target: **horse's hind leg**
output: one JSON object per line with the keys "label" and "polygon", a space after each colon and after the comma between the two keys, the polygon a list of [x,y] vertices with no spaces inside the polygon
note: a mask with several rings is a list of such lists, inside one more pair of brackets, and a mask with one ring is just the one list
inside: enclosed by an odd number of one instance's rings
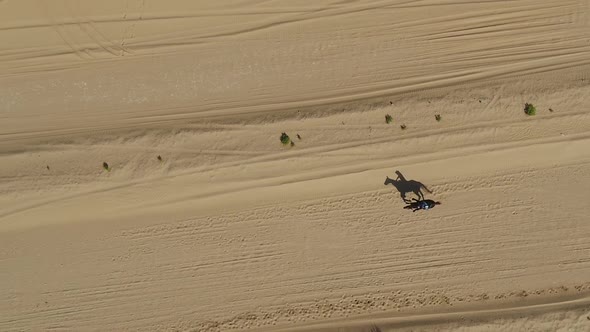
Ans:
{"label": "horse's hind leg", "polygon": [[424,198],[424,196],[422,192],[420,191],[422,190],[417,190],[413,192],[418,196],[418,198],[421,200],[425,199]]}

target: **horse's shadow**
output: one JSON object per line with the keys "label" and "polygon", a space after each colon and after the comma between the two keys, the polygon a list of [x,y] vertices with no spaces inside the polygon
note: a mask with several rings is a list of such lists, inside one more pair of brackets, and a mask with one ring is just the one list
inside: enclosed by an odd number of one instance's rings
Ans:
{"label": "horse's shadow", "polygon": [[400,171],[396,171],[397,177],[396,179],[392,179],[387,176],[384,185],[392,184],[397,190],[405,203],[409,203],[412,201],[406,195],[413,192],[419,200],[424,200],[424,194],[421,189],[425,189],[428,193],[432,193],[425,185],[418,181],[412,180],[407,180]]}

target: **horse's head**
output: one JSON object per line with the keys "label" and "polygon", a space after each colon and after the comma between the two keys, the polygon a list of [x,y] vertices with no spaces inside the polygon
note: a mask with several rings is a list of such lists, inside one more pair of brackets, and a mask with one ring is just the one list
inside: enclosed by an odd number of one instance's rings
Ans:
{"label": "horse's head", "polygon": [[390,184],[394,182],[394,180],[393,180],[387,176],[386,177],[386,181],[385,179],[384,185],[386,185]]}

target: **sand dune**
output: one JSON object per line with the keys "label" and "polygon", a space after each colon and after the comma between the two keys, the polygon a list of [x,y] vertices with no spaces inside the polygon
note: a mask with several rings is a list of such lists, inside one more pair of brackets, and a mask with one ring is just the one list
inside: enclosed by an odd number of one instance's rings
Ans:
{"label": "sand dune", "polygon": [[[454,330],[465,331],[582,330],[589,329],[590,252],[587,196],[590,190],[590,1],[439,1],[417,0],[347,1],[76,1],[0,1],[0,331],[217,331],[234,330],[333,331]],[[408,212],[397,188],[386,178],[397,179],[397,173],[426,185],[425,196],[443,202],[430,211]],[[527,101],[537,106],[537,116],[526,116],[522,110]],[[283,147],[278,138],[285,131],[296,145]],[[393,123],[385,124],[385,114],[391,114]]]}

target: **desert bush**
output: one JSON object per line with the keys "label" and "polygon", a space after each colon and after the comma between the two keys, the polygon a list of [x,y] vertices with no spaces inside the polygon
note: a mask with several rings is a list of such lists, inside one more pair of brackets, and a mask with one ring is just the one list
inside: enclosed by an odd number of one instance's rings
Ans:
{"label": "desert bush", "polygon": [[526,115],[532,116],[536,114],[536,107],[529,103],[525,103],[525,106],[524,111]]}
{"label": "desert bush", "polygon": [[291,142],[290,138],[287,134],[283,132],[280,137],[280,140],[282,144],[286,145],[290,143]]}
{"label": "desert bush", "polygon": [[391,123],[392,121],[393,120],[391,115],[387,114],[386,116],[385,114],[385,120],[387,124]]}

